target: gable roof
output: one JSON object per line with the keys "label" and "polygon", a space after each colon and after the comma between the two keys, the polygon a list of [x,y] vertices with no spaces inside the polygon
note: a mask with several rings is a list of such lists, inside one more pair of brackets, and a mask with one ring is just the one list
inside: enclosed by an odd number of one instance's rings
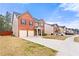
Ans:
{"label": "gable roof", "polygon": [[63,28],[67,28],[64,26],[59,26],[59,27]]}
{"label": "gable roof", "polygon": [[40,20],[34,17],[32,18],[36,21],[35,22],[41,21]]}
{"label": "gable roof", "polygon": [[55,26],[55,25],[59,27],[59,25],[57,24],[51,24],[51,26]]}
{"label": "gable roof", "polygon": [[38,19],[33,17],[33,20],[34,18],[35,22],[39,22],[44,21],[42,19]]}
{"label": "gable roof", "polygon": [[33,18],[31,14],[27,11],[21,14],[20,15],[19,17],[25,14],[29,14],[27,15],[31,16],[31,18]]}

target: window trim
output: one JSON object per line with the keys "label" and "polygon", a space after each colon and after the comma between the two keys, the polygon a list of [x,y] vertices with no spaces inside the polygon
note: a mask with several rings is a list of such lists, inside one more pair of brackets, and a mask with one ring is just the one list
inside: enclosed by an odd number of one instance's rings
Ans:
{"label": "window trim", "polygon": [[30,27],[34,26],[33,25],[33,21],[30,21],[29,24]]}
{"label": "window trim", "polygon": [[26,19],[21,19],[21,23],[22,25],[26,25],[27,23],[26,24]]}

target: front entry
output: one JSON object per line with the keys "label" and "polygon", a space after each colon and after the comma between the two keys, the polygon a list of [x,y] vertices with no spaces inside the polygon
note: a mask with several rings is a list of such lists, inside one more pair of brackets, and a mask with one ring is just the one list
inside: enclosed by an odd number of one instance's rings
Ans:
{"label": "front entry", "polygon": [[40,29],[35,29],[34,31],[34,35],[37,36],[42,36],[42,30]]}

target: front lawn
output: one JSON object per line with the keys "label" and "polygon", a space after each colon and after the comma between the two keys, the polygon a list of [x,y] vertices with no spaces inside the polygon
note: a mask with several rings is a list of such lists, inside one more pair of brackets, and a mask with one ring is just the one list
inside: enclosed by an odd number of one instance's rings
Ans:
{"label": "front lawn", "polygon": [[57,51],[44,46],[43,46],[39,44],[34,43],[23,39],[18,38],[11,36],[0,36],[0,55],[5,56],[52,56],[56,55]]}
{"label": "front lawn", "polygon": [[68,37],[67,36],[55,35],[45,35],[47,36],[43,36],[43,38],[50,39],[60,40],[64,40]]}
{"label": "front lawn", "polygon": [[75,42],[79,42],[79,37],[75,37],[74,40]]}

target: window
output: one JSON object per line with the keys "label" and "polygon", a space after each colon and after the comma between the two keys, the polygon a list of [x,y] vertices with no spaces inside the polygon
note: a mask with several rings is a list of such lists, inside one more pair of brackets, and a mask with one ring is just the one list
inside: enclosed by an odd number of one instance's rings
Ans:
{"label": "window", "polygon": [[38,23],[35,23],[36,28],[38,25]]}
{"label": "window", "polygon": [[33,22],[31,20],[29,24],[32,28],[33,25]]}
{"label": "window", "polygon": [[43,26],[43,22],[41,20],[40,25],[41,26]]}
{"label": "window", "polygon": [[43,26],[43,23],[40,23],[40,26]]}
{"label": "window", "polygon": [[22,19],[21,22],[22,25],[26,25],[26,20],[24,19]]}

